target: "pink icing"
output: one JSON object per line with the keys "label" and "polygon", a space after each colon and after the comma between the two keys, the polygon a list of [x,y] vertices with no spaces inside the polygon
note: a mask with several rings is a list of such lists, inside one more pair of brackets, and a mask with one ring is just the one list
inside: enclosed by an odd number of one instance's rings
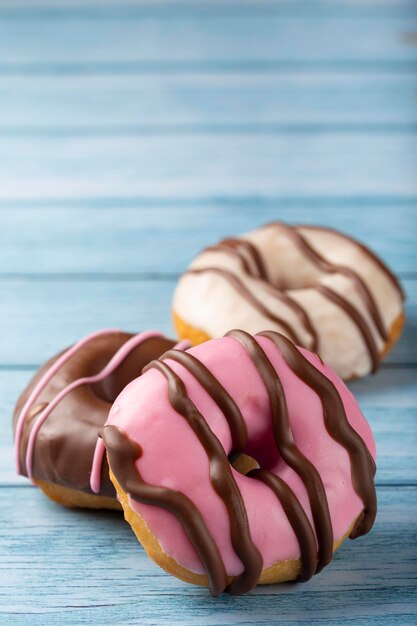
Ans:
{"label": "pink icing", "polygon": [[[147,331],[136,335],[125,342],[113,356],[104,368],[96,375],[81,378],[74,381],[61,390],[54,399],[37,417],[29,436],[26,452],[25,462],[29,478],[33,481],[33,454],[37,435],[42,425],[51,413],[66,395],[81,385],[97,383],[107,377],[117,368],[133,349],[143,342],[150,338],[163,335],[157,331]],[[17,473],[20,473],[20,449],[24,423],[31,408],[43,389],[64,364],[85,345],[96,338],[120,332],[114,329],[106,329],[89,334],[79,341],[61,355],[45,373],[34,388],[22,409],[17,421],[15,439],[15,456]],[[97,494],[100,490],[101,468],[104,456],[104,447],[102,442],[99,438],[94,453],[90,483],[92,491]],[[181,350],[189,346],[189,342],[184,341],[174,347]]]}
{"label": "pink icing", "polygon": [[[109,414],[108,424],[115,424],[139,444],[144,453],[136,462],[142,478],[149,483],[180,491],[189,497],[198,508],[220,550],[228,575],[235,576],[242,572],[243,566],[232,547],[228,515],[225,506],[211,485],[207,455],[187,422],[172,407],[168,399],[166,380],[159,371],[152,369],[126,387],[116,400]],[[330,436],[324,424],[322,405],[319,396],[292,372],[274,345],[266,337],[256,337],[280,377],[287,402],[293,435],[297,447],[315,466],[321,475],[327,495],[335,542],[340,539],[363,509],[363,503],[352,486],[350,461],[347,451]],[[258,460],[261,466],[274,472],[287,482],[298,498],[311,522],[312,518],[307,492],[300,478],[278,455],[273,439],[270,405],[265,387],[252,361],[241,344],[230,336],[207,342],[189,350],[213,373],[237,403],[245,419],[249,437],[246,452]],[[278,499],[264,483],[245,476],[232,469],[246,506],[251,536],[263,558],[264,569],[276,562],[300,557],[299,543]],[[130,498],[130,506],[140,514],[151,531],[156,535],[164,552],[184,567],[196,573],[204,573],[202,564],[180,524],[172,514],[158,507],[142,504]],[[190,398],[205,418],[227,453],[231,450],[231,435],[225,417],[209,395],[186,369],[176,362],[168,359],[167,363],[182,378]],[[370,428],[353,396],[338,376],[307,350],[301,349],[302,354],[335,385],[342,399],[349,423],[362,437],[374,458],[376,453],[374,440]]]}

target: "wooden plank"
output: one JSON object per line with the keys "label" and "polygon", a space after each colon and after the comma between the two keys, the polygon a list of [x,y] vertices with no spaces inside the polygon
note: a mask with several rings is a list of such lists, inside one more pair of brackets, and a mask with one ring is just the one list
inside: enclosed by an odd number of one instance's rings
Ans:
{"label": "wooden plank", "polygon": [[[205,589],[189,586],[164,573],[147,558],[127,525],[117,513],[102,514],[91,512],[68,511],[49,501],[35,489],[3,488],[1,492],[4,515],[0,519],[0,528],[4,549],[0,554],[0,615],[17,625],[26,624],[48,626],[52,624],[97,623],[125,624],[130,623],[153,624],[298,624],[302,623],[345,624],[354,618],[358,624],[411,624],[416,611],[415,551],[416,535],[417,492],[415,488],[382,488],[378,489],[379,511],[375,526],[369,536],[344,544],[330,565],[309,583],[262,587],[243,597],[223,596],[214,601]],[[17,502],[24,504],[24,512]]]}
{"label": "wooden plank", "polygon": [[[171,280],[132,281],[128,280],[115,281],[104,276],[104,279],[74,280],[51,279],[46,281],[5,279],[2,285],[3,292],[8,294],[0,309],[0,326],[2,330],[2,341],[0,347],[0,365],[39,364],[64,347],[97,328],[116,327],[133,331],[143,330],[151,326],[172,334],[170,307],[175,281]],[[401,339],[389,355],[387,362],[395,363],[416,364],[417,346],[417,335],[415,325],[417,301],[417,280],[405,279],[404,284],[408,296],[407,309],[408,322]]]}
{"label": "wooden plank", "polygon": [[417,134],[406,132],[378,133],[314,133],[242,134],[230,135],[198,134],[88,137],[4,138],[0,145],[1,170],[0,175],[0,200],[28,199],[32,200],[89,197],[125,197],[137,196],[145,199],[178,198],[237,197],[312,196],[336,196],[344,198],[360,195],[370,198],[382,194],[406,198],[417,196],[417,179],[415,175],[414,156],[417,151]]}
{"label": "wooden plank", "polygon": [[311,66],[317,63],[329,68],[336,63],[350,65],[365,62],[385,67],[391,63],[414,63],[417,57],[417,50],[409,36],[415,23],[409,13],[406,17],[391,15],[376,19],[358,11],[356,17],[343,16],[330,16],[309,10],[310,14],[303,19],[293,7],[290,15],[281,15],[276,10],[260,12],[253,4],[246,14],[237,4],[226,11],[208,9],[199,14],[195,11],[169,11],[168,19],[161,19],[165,9],[153,11],[139,5],[121,14],[112,7],[108,11],[89,7],[84,11],[78,7],[74,10],[51,9],[44,11],[15,11],[4,8],[0,27],[0,58],[3,71],[109,71],[125,64],[127,70],[143,70],[152,67],[162,69],[196,67],[207,64],[226,69],[236,65],[257,68],[259,63],[298,64]]}
{"label": "wooden plank", "polygon": [[[398,368],[390,367],[388,363],[380,372],[373,376],[369,376],[361,379],[349,382],[349,386],[354,394],[358,399],[366,415],[368,410],[372,411],[373,416],[380,410],[387,410],[390,414],[396,409],[399,414],[404,409],[417,407],[417,385],[414,384],[417,379],[417,370],[413,366],[408,369],[399,367]],[[387,423],[389,423],[389,417],[387,417]]]}
{"label": "wooden plank", "polygon": [[414,73],[373,75],[324,73],[317,72],[277,75],[260,72],[256,74],[237,73],[229,75],[205,74],[127,77],[123,75],[103,76],[4,76],[0,84],[0,131],[2,135],[45,134],[132,134],[140,132],[172,132],[176,130],[209,130],[213,132],[229,132],[248,129],[261,132],[315,127],[336,129],[365,127],[365,129],[415,125],[417,121],[416,95],[417,91],[417,77]]}
{"label": "wooden plank", "polygon": [[[417,484],[417,391],[415,383],[417,376],[417,370],[400,370],[382,370],[378,376],[351,385],[365,415],[372,427],[377,445],[378,457],[377,462],[378,470],[376,479],[378,484]],[[0,396],[2,400],[2,412],[3,418],[0,422],[0,485],[27,485],[27,480],[15,475],[11,423],[14,404],[35,370],[31,369],[26,371],[0,370]]]}
{"label": "wooden plank", "polygon": [[[3,340],[0,349],[0,364],[40,363],[49,355],[57,351],[57,346],[64,347],[96,328],[121,328],[134,331],[151,327],[158,328],[164,332],[172,332],[169,312],[172,292],[175,285],[174,281],[141,281],[137,282],[92,281],[49,281],[45,283],[34,281],[22,282],[10,280],[6,288],[10,296],[3,304],[0,310],[0,318],[3,330]],[[8,333],[13,333],[14,341],[7,337]]]}
{"label": "wooden plank", "polygon": [[143,14],[152,14],[164,19],[181,14],[195,14],[209,16],[213,15],[213,9],[223,14],[232,12],[242,14],[259,13],[285,16],[296,16],[301,19],[305,17],[323,16],[352,17],[360,18],[366,16],[379,18],[384,17],[410,17],[415,16],[415,0],[363,0],[359,3],[355,0],[338,0],[334,2],[330,0],[205,0],[197,2],[190,0],[123,0],[115,5],[114,0],[50,0],[2,0],[1,6],[5,15],[18,14],[23,9],[25,13],[29,10],[35,11],[40,14],[68,13],[72,15],[81,11],[85,15],[92,15],[94,10],[94,17],[98,17],[98,12],[107,15],[113,12],[124,15],[136,10]]}
{"label": "wooden plank", "polygon": [[277,199],[267,203],[244,201],[234,204],[224,201],[190,204],[142,206],[133,199],[127,203],[119,200],[90,203],[86,200],[72,207],[56,203],[47,208],[33,207],[0,209],[0,275],[41,273],[47,275],[62,273],[78,275],[85,274],[123,274],[131,278],[147,273],[159,273],[179,274],[202,248],[230,235],[239,234],[276,219],[298,223],[319,223],[338,228],[367,243],[397,272],[406,275],[417,271],[417,201],[405,204],[352,202],[340,203],[329,201],[291,202]]}

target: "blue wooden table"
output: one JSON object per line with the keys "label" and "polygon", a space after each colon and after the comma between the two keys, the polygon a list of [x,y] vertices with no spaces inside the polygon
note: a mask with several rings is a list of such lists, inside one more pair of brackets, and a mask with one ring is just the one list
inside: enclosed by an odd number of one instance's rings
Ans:
{"label": "blue wooden table", "polygon": [[[415,624],[417,619],[417,265],[417,2],[410,0],[201,1],[1,0],[0,9],[0,423],[0,622],[8,625],[127,624]],[[119,514],[64,510],[14,474],[10,420],[15,399],[41,361],[90,331],[110,325],[136,331],[156,326],[172,334],[169,307],[177,276],[200,248],[225,235],[242,232],[271,219],[320,223],[340,228],[370,244],[399,273],[407,294],[407,323],[403,337],[377,375],[352,384],[377,439],[379,515],[371,535],[343,545],[330,566],[308,584],[259,588],[245,597],[211,598],[206,590],[186,585],[161,571],[147,557]]]}

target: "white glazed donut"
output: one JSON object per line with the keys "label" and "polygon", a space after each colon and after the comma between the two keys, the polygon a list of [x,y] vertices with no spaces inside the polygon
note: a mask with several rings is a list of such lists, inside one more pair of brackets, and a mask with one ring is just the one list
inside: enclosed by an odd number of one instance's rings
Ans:
{"label": "white glazed donut", "polygon": [[362,376],[377,370],[380,361],[399,336],[403,325],[403,293],[397,279],[379,258],[364,245],[339,232],[326,228],[310,226],[291,226],[281,223],[272,223],[234,239],[227,239],[201,252],[180,279],[174,295],[173,306],[174,321],[178,334],[196,344],[208,339],[222,336],[231,328],[241,328],[253,334],[266,328],[281,332],[297,344],[318,353],[344,380]]}

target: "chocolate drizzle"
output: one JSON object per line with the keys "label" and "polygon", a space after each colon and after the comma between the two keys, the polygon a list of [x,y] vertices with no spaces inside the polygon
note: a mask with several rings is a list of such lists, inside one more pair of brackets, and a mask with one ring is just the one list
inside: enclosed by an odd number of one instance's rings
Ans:
{"label": "chocolate drizzle", "polygon": [[[236,257],[239,259],[244,270],[250,276],[263,280],[268,281],[268,276],[266,268],[261,255],[255,245],[245,239],[235,238],[228,238],[223,240],[216,245],[206,248],[205,251],[221,251]],[[251,265],[248,261],[248,257],[251,261]],[[255,271],[251,268],[254,267]]]}
{"label": "chocolate drizzle", "polygon": [[231,593],[238,594],[245,593],[256,585],[262,569],[262,557],[251,539],[246,511],[242,496],[233,476],[228,458],[222,445],[205,420],[188,396],[183,382],[173,370],[163,361],[155,360],[145,367],[144,371],[154,368],[164,375],[168,384],[168,395],[172,406],[176,412],[185,418],[207,453],[210,467],[210,479],[214,489],[223,501],[226,507],[230,521],[231,536],[233,548],[243,564],[244,570],[233,582],[230,587]]}
{"label": "chocolate drizzle", "polygon": [[247,474],[247,476],[261,481],[269,487],[275,494],[280,502],[298,540],[301,554],[301,572],[298,578],[298,582],[306,582],[316,573],[317,563],[317,551],[315,535],[308,518],[305,512],[293,491],[280,477],[270,471],[259,469],[254,469]]}
{"label": "chocolate drizzle", "polygon": [[266,331],[258,334],[271,340],[278,349],[288,365],[295,375],[317,393],[322,403],[325,426],[330,436],[347,450],[350,458],[352,478],[352,485],[364,504],[364,514],[351,533],[351,539],[366,533],[372,528],[376,515],[376,493],[373,479],[376,469],[374,461],[364,441],[348,422],[342,399],[333,383],[307,360],[288,339],[278,333],[271,331]]}
{"label": "chocolate drizzle", "polygon": [[380,361],[379,352],[370,328],[363,317],[358,310],[353,307],[349,302],[335,291],[323,285],[317,285],[316,290],[336,305],[343,309],[348,316],[352,319],[361,334],[368,351],[372,363],[371,372],[374,373],[378,370]]}
{"label": "chocolate drizzle", "polygon": [[220,276],[229,282],[236,291],[264,316],[282,327],[289,337],[298,345],[302,342],[293,328],[283,319],[277,316],[273,313],[260,301],[252,293],[237,276],[230,271],[222,268],[214,267],[207,267],[205,268],[201,268],[188,270],[187,273],[196,275],[208,272],[214,273]]}
{"label": "chocolate drizzle", "polygon": [[[206,391],[222,411],[230,427],[234,452],[243,452],[247,441],[246,424],[238,406],[214,375],[193,355],[172,349],[145,367],[144,371],[155,368],[165,377],[168,385],[168,396],[173,409],[185,418],[207,453],[211,483],[225,505],[229,516],[231,542],[245,569],[232,583],[229,590],[237,594],[247,591],[257,584],[262,568],[262,558],[251,538],[245,505],[224,449],[204,418],[190,399],[183,381],[163,359],[173,360],[186,369]],[[305,486],[311,507],[314,529],[295,493],[279,476],[261,467],[247,473],[247,477],[260,481],[268,486],[279,500],[299,543],[301,556],[300,581],[308,580],[331,560],[333,547],[333,532],[325,489],[318,471],[297,447],[293,438],[285,394],[278,374],[268,357],[256,339],[244,331],[234,330],[226,334],[241,343],[256,368],[268,394],[275,444],[282,459],[299,475]],[[317,393],[322,403],[325,428],[331,437],[347,450],[350,460],[353,487],[365,506],[363,511],[349,537],[354,538],[369,531],[376,516],[376,500],[374,483],[375,463],[360,435],[349,424],[341,397],[333,383],[303,356],[287,338],[275,332],[268,331],[258,334],[271,341],[295,376]],[[220,553],[199,512],[185,494],[144,483],[134,463],[142,451],[114,426],[106,426],[103,431],[111,468],[123,489],[137,501],[163,507],[176,516],[200,557],[208,577],[211,591],[215,596],[226,588],[227,578]]]}
{"label": "chocolate drizzle", "polygon": [[142,503],[161,507],[174,515],[182,525],[190,541],[200,558],[208,575],[211,593],[216,596],[224,590],[227,584],[227,576],[219,550],[208,529],[199,511],[187,496],[179,492],[146,483],[142,478],[135,464],[142,454],[141,448],[116,426],[108,425],[103,428],[101,432],[105,442],[110,465],[113,473],[126,492],[133,498]]}
{"label": "chocolate drizzle", "polygon": [[245,421],[239,408],[231,396],[221,384],[203,364],[191,354],[177,350],[171,349],[161,356],[160,359],[170,359],[175,361],[187,369],[194,377],[211,397],[218,406],[226,418],[231,432],[233,446],[230,455],[240,454],[247,444],[247,439],[248,435]]}
{"label": "chocolate drizzle", "polygon": [[[297,316],[307,332],[311,337],[311,343],[310,350],[316,353],[319,348],[319,337],[310,317],[302,306],[295,300],[288,295],[285,291],[281,291],[276,287],[269,283],[265,283],[265,287],[268,292],[277,299],[285,303]],[[299,345],[303,344],[295,342]]]}
{"label": "chocolate drizzle", "polygon": [[370,249],[360,242],[333,228],[326,227],[326,230],[323,227],[311,225],[305,225],[300,224],[295,227],[299,229],[306,228],[315,231],[329,231],[353,243],[367,256],[377,265],[394,287],[399,293],[403,301],[405,298],[405,293],[399,281],[396,277],[380,258]]}
{"label": "chocolate drizzle", "polygon": [[[312,263],[322,271],[332,274],[337,273],[342,274],[353,281],[357,290],[370,314],[381,337],[385,341],[387,342],[388,336],[379,311],[372,295],[366,284],[357,272],[348,267],[332,263],[319,254],[298,231],[295,227],[291,227],[283,223],[279,222],[275,225],[285,230],[286,234],[293,239],[297,246]],[[346,307],[343,307],[346,312]]]}
{"label": "chocolate drizzle", "polygon": [[284,390],[278,375],[265,353],[255,339],[245,331],[233,330],[226,335],[234,338],[240,342],[251,358],[266,388],[271,406],[273,432],[277,448],[284,461],[299,475],[305,486],[308,496],[315,526],[318,544],[318,556],[317,571],[319,571],[332,560],[333,534],[330,516],[324,485],[318,472],[314,466],[298,449],[293,439]]}

